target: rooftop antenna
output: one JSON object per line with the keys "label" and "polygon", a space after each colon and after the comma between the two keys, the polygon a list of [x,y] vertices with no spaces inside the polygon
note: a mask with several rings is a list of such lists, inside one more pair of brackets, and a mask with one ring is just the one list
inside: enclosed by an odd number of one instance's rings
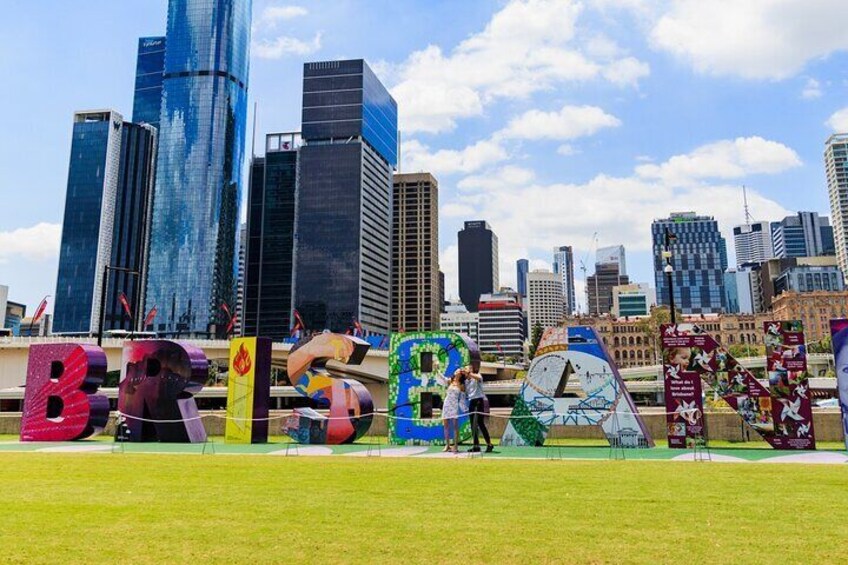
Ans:
{"label": "rooftop antenna", "polygon": [[750,213],[748,204],[747,199],[747,194],[745,185],[742,185],[743,195],[744,211],[745,221],[747,226],[750,226],[752,223],[752,218]]}
{"label": "rooftop antenna", "polygon": [[255,146],[256,132],[257,110],[258,102],[255,101],[254,104],[253,128],[252,136],[251,155],[251,159],[254,160],[255,158]]}

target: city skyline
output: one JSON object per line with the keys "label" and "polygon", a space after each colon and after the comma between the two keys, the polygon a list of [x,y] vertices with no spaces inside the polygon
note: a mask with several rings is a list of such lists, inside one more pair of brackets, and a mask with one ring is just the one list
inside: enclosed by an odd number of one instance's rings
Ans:
{"label": "city skyline", "polygon": [[[433,4],[407,12],[387,3],[380,7],[400,25],[376,37],[354,5],[294,4],[256,0],[250,100],[259,103],[257,134],[298,129],[301,73],[303,62],[365,56],[398,101],[403,138],[401,172],[431,171],[442,184],[440,262],[446,274],[447,296],[457,296],[456,233],[464,220],[485,219],[499,236],[501,284],[515,287],[515,259],[528,257],[532,268],[550,267],[550,248],[567,240],[580,258],[591,249],[591,233],[598,230],[600,246],[626,242],[632,281],[651,281],[650,221],[676,211],[691,210],[716,217],[727,240],[733,226],[743,223],[741,184],[748,186],[751,212],[756,219],[774,221],[803,209],[830,216],[822,155],[832,122],[839,130],[844,89],[838,68],[847,42],[833,40],[826,49],[796,29],[790,13],[768,20],[754,9],[746,22],[757,29],[789,32],[797,54],[784,57],[780,38],[774,39],[774,61],[746,54],[751,45],[726,46],[728,52],[699,50],[683,41],[673,49],[667,39],[696,18],[698,7],[688,3],[656,13],[646,4],[639,10],[617,9],[607,2],[589,2],[580,9],[570,2]],[[49,2],[11,13],[0,27],[0,44],[17,55],[0,63],[10,75],[20,75],[19,67],[42,69],[28,74],[22,88],[3,92],[0,101],[17,110],[2,118],[3,131],[21,132],[0,140],[3,193],[17,213],[0,224],[0,279],[10,286],[10,299],[33,306],[46,294],[54,294],[70,135],[67,124],[74,111],[106,107],[131,116],[137,39],[164,33],[167,1],[74,7]],[[521,63],[502,53],[507,45],[522,53],[537,47],[554,48],[558,62]],[[492,54],[496,44],[502,60],[494,62],[501,77],[467,76],[467,70]],[[107,14],[121,25],[98,34],[85,33],[93,14]],[[424,106],[422,97],[448,85],[453,96]],[[456,25],[436,30],[425,24],[450,17]],[[333,33],[352,22],[363,22],[355,33]],[[67,86],[58,97],[51,86],[56,80]],[[50,32],[55,46],[35,41]],[[611,210],[599,203],[621,202]],[[675,125],[687,118],[686,132]],[[645,132],[661,132],[648,142]]]}

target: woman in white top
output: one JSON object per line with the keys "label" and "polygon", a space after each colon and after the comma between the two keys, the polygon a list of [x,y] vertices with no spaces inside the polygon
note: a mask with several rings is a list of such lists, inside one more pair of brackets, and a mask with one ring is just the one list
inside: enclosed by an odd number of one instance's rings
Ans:
{"label": "woman in white top", "polygon": [[[460,413],[464,411],[463,406],[465,402],[464,395],[464,381],[466,377],[462,369],[456,371],[449,382],[442,408],[442,415],[445,439],[445,446],[444,451],[458,452],[459,434],[459,429],[458,420]],[[451,449],[451,437],[453,437],[453,446]]]}

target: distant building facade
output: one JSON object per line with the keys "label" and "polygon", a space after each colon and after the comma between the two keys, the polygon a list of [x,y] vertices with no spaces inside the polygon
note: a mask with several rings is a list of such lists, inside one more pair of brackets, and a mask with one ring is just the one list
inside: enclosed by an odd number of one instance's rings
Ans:
{"label": "distant building facade", "polygon": [[623,245],[612,245],[614,246],[599,247],[596,252],[596,264],[614,264],[618,265],[619,274],[623,276],[627,276],[626,261],[626,253]]}
{"label": "distant building facade", "polygon": [[737,266],[747,263],[759,263],[774,257],[774,253],[771,230],[769,222],[761,221],[734,226],[733,233]]}
{"label": "distant building facade", "polygon": [[433,331],[439,329],[442,296],[439,266],[438,231],[438,181],[429,173],[394,174],[392,248],[392,331]]}
{"label": "distant building facade", "polygon": [[302,146],[299,155],[299,183],[296,232],[294,302],[308,329],[346,332],[357,319],[366,334],[388,334],[391,326],[392,266],[392,209],[393,173],[397,163],[397,104],[365,61],[358,59],[305,63],[303,73]]}
{"label": "distant building facade", "polygon": [[833,229],[830,225],[827,217],[821,217],[817,212],[799,212],[795,215],[785,217],[781,221],[772,223],[771,228],[774,252],[774,257],[779,258],[814,257],[834,254]]}
{"label": "distant building facade", "polygon": [[775,279],[774,284],[775,296],[787,291],[796,291],[801,293],[819,291],[845,291],[845,286],[842,273],[837,266],[794,266],[785,270]]}
{"label": "distant building facade", "polygon": [[454,332],[467,335],[474,341],[479,343],[479,312],[469,312],[461,302],[457,304],[449,304],[445,306],[445,311],[440,314],[440,331]]}
{"label": "distant building facade", "polygon": [[832,136],[826,141],[824,157],[831,216],[833,223],[833,231],[835,254],[838,260],[838,265],[844,275],[848,276],[848,133],[841,133]]}
{"label": "distant building facade", "polygon": [[619,263],[607,262],[595,264],[595,273],[586,278],[586,289],[587,311],[592,315],[610,314],[613,308],[613,287],[629,284],[629,277],[621,274]]}
{"label": "distant building facade", "polygon": [[250,170],[245,249],[244,310],[243,329],[244,335],[260,335],[279,341],[289,337],[292,325],[292,295],[294,251],[295,217],[298,171],[297,133],[280,133],[266,135],[265,156],[254,158]]}
{"label": "distant building facade", "polygon": [[564,310],[567,316],[575,313],[577,309],[574,270],[573,251],[571,246],[560,246],[553,249],[553,273],[559,275],[562,283],[563,291]]}
{"label": "distant building facade", "polygon": [[523,298],[527,298],[527,276],[529,272],[529,260],[521,258],[516,261],[516,266],[517,288],[519,293]]}
{"label": "distant building facade", "polygon": [[526,304],[528,328],[531,335],[534,327],[539,326],[543,328],[557,327],[561,326],[564,318],[564,309],[561,277],[547,270],[534,270],[527,275],[527,297]]}
{"label": "distant building facade", "polygon": [[462,230],[458,232],[459,286],[460,299],[470,312],[476,312],[482,295],[492,293],[499,288],[499,269],[498,238],[487,222],[480,220],[475,221],[466,221]]}
{"label": "distant building facade", "polygon": [[147,123],[159,129],[165,66],[166,37],[161,35],[156,37],[143,37],[138,39],[138,46],[132,120],[136,123]]}
{"label": "distant building facade", "polygon": [[652,224],[654,271],[658,303],[667,307],[670,302],[670,294],[664,270],[666,263],[662,256],[666,231],[674,236],[670,245],[675,306],[685,314],[698,314],[721,313],[725,307],[724,274],[728,266],[726,244],[714,217],[700,216],[693,212],[671,213],[669,218],[655,220]]}
{"label": "distant building facade", "polygon": [[802,292],[789,291],[783,293],[776,297],[772,305],[774,319],[787,320],[801,320],[804,326],[807,343],[818,342],[830,335],[829,321],[832,319],[848,317],[848,291],[826,291]]}
{"label": "distant building facade", "polygon": [[521,299],[517,292],[508,289],[504,289],[496,293],[483,294],[480,298],[478,307],[479,315],[479,337],[478,344],[482,353],[501,355],[508,357],[521,357],[524,353],[524,343],[526,338],[525,327],[525,316],[522,308]]}
{"label": "distant building facade", "polygon": [[632,284],[617,285],[611,289],[613,303],[611,311],[612,316],[620,318],[646,316],[650,314],[651,309],[656,303],[655,295],[652,289],[646,283]]}

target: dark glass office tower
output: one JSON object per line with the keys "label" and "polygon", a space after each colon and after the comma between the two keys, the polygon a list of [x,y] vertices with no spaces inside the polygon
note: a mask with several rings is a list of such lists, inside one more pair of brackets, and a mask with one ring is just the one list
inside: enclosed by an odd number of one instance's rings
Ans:
{"label": "dark glass office tower", "polygon": [[100,296],[104,285],[104,269],[107,265],[126,268],[139,272],[140,276],[109,273],[105,311],[105,329],[131,328],[131,323],[119,302],[117,293],[123,291],[127,296],[135,320],[139,320],[142,301],[140,283],[144,270],[145,237],[156,156],[156,129],[150,126],[124,122],[120,114],[110,110],[75,113],[54,315],[53,332],[58,333],[95,333],[99,327]]}
{"label": "dark glass office tower", "polygon": [[481,295],[495,292],[499,287],[498,238],[485,221],[465,221],[463,230],[458,232],[459,282],[459,291],[461,300],[469,312],[477,312]]}
{"label": "dark glass office tower", "polygon": [[234,308],[237,266],[236,237],[244,150],[251,13],[251,0],[170,0],[169,7],[159,135],[159,155],[153,206],[146,301],[148,310],[155,305],[159,311],[153,328],[166,335],[223,336],[228,320],[221,307],[224,302]]}
{"label": "dark glass office tower", "polygon": [[[108,274],[107,297],[104,328],[134,330],[144,320],[144,280],[147,262],[147,246],[156,162],[157,133],[153,125],[124,122],[121,134],[120,164],[118,186],[115,203],[115,211],[110,265],[136,271],[138,275],[115,271]],[[127,298],[133,314],[132,320],[127,316],[119,300],[121,291]]]}
{"label": "dark glass office tower", "polygon": [[159,129],[165,57],[166,37],[143,37],[139,37],[132,121],[136,123],[148,123]]}
{"label": "dark glass office tower", "polygon": [[397,105],[364,60],[348,60],[304,64],[302,146],[299,155],[294,303],[309,330],[347,331],[356,318],[367,333],[388,334],[390,325],[392,190],[393,170],[396,164],[397,128]]}
{"label": "dark glass office tower", "polygon": [[527,276],[529,272],[529,261],[526,259],[518,259],[516,263],[517,287],[519,295],[523,298],[527,298]]}
{"label": "dark glass office tower", "polygon": [[[292,134],[273,134],[266,137],[266,153],[264,158],[255,158],[251,164],[248,203],[248,210],[244,304],[244,335],[259,335],[276,340],[282,340],[290,336],[291,324],[292,278],[297,164],[298,154]],[[283,143],[279,140],[289,138],[293,141]]]}

